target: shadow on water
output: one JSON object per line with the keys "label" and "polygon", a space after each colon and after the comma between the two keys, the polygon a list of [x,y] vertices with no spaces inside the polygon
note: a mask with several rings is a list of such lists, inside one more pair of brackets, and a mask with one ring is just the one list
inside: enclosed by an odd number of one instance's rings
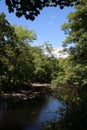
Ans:
{"label": "shadow on water", "polygon": [[39,100],[32,102],[32,103],[28,101],[24,102],[12,103],[12,104],[8,102],[2,101],[0,104],[0,130],[8,130],[6,129],[11,130],[39,130],[41,129],[41,125],[45,122],[50,121],[54,121],[59,118],[60,118],[60,116],[57,112],[58,108],[63,107],[63,104],[59,101],[53,97],[51,96],[45,95],[45,96],[44,100]]}

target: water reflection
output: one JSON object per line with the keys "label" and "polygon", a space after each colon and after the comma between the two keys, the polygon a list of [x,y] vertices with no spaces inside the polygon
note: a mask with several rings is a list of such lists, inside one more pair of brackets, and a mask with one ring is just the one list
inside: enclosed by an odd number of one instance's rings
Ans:
{"label": "water reflection", "polygon": [[53,97],[49,97],[47,101],[47,103],[46,101],[42,109],[39,114],[38,119],[38,121],[43,121],[41,122],[46,121],[54,121],[61,116],[57,113],[57,109],[60,107],[63,107],[63,104],[59,101]]}
{"label": "water reflection", "polygon": [[18,104],[15,104],[17,107],[13,107],[16,109],[11,109],[11,106],[9,110],[8,108],[10,107],[8,107],[9,105],[5,103],[6,102],[0,104],[0,130],[8,130],[6,129],[13,130],[40,130],[41,128],[41,123],[47,121],[53,121],[60,117],[60,115],[56,112],[58,108],[63,106],[63,104],[59,101],[53,97],[49,96],[46,96],[46,99],[42,101],[34,102],[32,103],[34,104],[29,104],[29,102],[25,104],[22,103],[21,105],[19,104],[20,107],[19,107],[18,108]]}

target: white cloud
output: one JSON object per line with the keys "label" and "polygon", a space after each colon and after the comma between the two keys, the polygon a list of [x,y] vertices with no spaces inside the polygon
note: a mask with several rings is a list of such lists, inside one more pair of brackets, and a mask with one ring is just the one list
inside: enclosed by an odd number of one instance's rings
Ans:
{"label": "white cloud", "polygon": [[53,51],[52,52],[55,57],[59,58],[62,57],[60,58],[64,58],[68,57],[68,54],[64,52],[60,52],[64,49],[62,48],[53,48]]}
{"label": "white cloud", "polygon": [[[52,53],[54,57],[59,58],[64,58],[68,57],[68,53],[64,52],[62,52],[63,48],[52,48],[51,54]],[[44,53],[45,55],[49,55],[48,51],[45,51]]]}

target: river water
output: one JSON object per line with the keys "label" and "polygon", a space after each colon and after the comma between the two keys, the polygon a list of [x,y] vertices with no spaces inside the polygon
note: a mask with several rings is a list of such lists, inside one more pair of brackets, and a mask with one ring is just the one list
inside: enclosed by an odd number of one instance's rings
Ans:
{"label": "river water", "polygon": [[49,121],[54,121],[59,118],[60,118],[60,114],[57,112],[58,108],[63,107],[64,107],[63,103],[59,101],[59,100],[54,97],[46,95],[46,97],[43,101],[41,100],[42,101],[37,101],[36,103],[36,101],[29,105],[29,103],[24,104],[20,105],[16,104],[15,107],[12,108],[8,106],[8,104],[4,102],[0,103],[0,130],[8,130],[6,129],[11,130],[40,130],[43,123]]}

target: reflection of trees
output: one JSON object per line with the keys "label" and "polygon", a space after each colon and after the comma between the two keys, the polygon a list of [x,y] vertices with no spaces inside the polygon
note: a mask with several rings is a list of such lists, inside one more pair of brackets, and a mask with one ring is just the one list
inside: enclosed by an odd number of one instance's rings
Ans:
{"label": "reflection of trees", "polygon": [[[37,122],[37,120],[39,113],[42,109],[44,105],[46,100],[45,101],[45,97],[44,100],[37,101],[35,98],[35,101],[29,102],[31,101],[17,102],[18,101],[14,102],[9,102],[9,101],[5,103],[3,101],[0,105],[0,109],[3,111],[1,111],[2,117],[0,116],[1,117],[0,120],[2,122],[0,126],[3,128],[6,128],[6,126],[9,126],[9,130],[11,126],[12,130],[14,126],[17,126],[19,129],[19,126],[32,124]],[[6,109],[5,107],[6,105]]]}
{"label": "reflection of trees", "polygon": [[[14,102],[16,103],[11,102],[7,102],[7,104],[4,105],[3,101],[2,104],[0,106],[4,106],[4,107],[0,107],[1,108],[2,108],[1,115],[2,113],[2,116],[0,120],[2,122],[0,126],[3,128],[7,128],[5,127],[8,126],[10,130],[10,126],[12,129],[13,127],[16,128],[13,126],[18,126],[19,128],[19,126],[23,127],[25,124],[25,126],[29,126],[31,124],[36,124],[41,122],[38,122],[42,120],[39,120],[39,117],[44,110],[45,113],[43,114],[49,114],[45,112],[47,112],[50,111],[46,109],[49,109],[49,105],[53,102],[50,100],[54,100],[55,99],[51,98],[47,95],[46,96],[44,99],[45,100],[39,100],[39,101],[35,99],[35,101],[31,102],[27,101],[23,102],[24,101],[20,102]],[[7,109],[6,111],[5,106],[6,105]]]}

